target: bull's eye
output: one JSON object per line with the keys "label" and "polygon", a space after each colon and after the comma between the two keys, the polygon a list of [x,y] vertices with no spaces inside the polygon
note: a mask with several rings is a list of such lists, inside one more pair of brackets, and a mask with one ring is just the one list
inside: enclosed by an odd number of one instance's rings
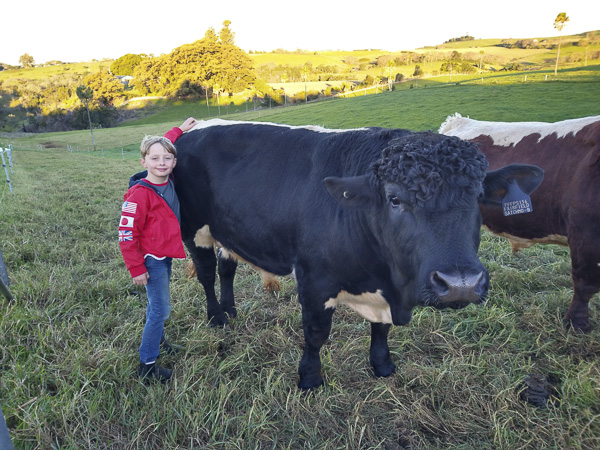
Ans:
{"label": "bull's eye", "polygon": [[391,204],[394,208],[399,207],[402,205],[402,204],[399,198],[395,196],[390,196],[389,200]]}

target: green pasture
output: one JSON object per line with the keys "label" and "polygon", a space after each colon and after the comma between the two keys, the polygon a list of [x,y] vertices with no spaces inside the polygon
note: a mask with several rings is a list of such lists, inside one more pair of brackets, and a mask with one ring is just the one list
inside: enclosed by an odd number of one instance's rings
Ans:
{"label": "green pasture", "polygon": [[[296,390],[296,373],[303,343],[301,313],[292,279],[283,278],[280,293],[264,293],[258,275],[242,264],[235,284],[239,314],[227,330],[207,327],[204,294],[198,283],[184,275],[185,261],[175,261],[172,287],[173,311],[167,325],[167,338],[185,348],[182,355],[161,357],[161,363],[174,369],[174,379],[168,386],[142,384],[134,377],[145,310],[145,292],[132,284],[121,258],[116,237],[122,199],[130,175],[139,170],[137,147],[144,134],[160,134],[192,115],[203,118],[203,103],[158,103],[155,117],[110,129],[94,130],[98,150],[91,150],[90,130],[19,137],[0,136],[0,145],[13,144],[14,172],[11,176],[14,195],[3,182],[0,186],[0,245],[8,270],[14,302],[0,297],[0,402],[15,449],[591,449],[600,448],[600,325],[597,294],[590,303],[593,331],[584,335],[567,330],[561,321],[572,296],[568,248],[539,245],[512,255],[508,242],[483,231],[480,258],[491,273],[491,287],[487,304],[458,311],[415,310],[411,324],[390,331],[390,348],[398,372],[386,379],[374,379],[368,360],[369,324],[346,308],[337,310],[330,339],[322,351],[325,386],[306,396]],[[344,128],[367,126],[401,127],[417,130],[436,129],[447,116],[456,112],[482,120],[549,121],[600,114],[598,66],[581,71],[562,71],[557,81],[508,78],[428,81],[390,92],[221,116],[225,118]],[[559,401],[543,409],[520,400],[523,379],[532,373],[546,376],[556,385]]]}
{"label": "green pasture", "polygon": [[442,76],[396,84],[393,91],[379,89],[378,93],[361,91],[342,97],[283,107],[270,107],[265,103],[253,111],[253,103],[239,98],[237,104],[221,107],[221,116],[213,103],[208,108],[205,101],[185,102],[162,99],[154,100],[152,114],[140,120],[122,123],[118,128],[93,130],[97,151],[93,152],[90,130],[56,133],[45,133],[18,137],[0,134],[0,145],[12,144],[18,148],[71,148],[74,153],[84,152],[104,156],[111,154],[121,157],[132,153],[136,158],[139,143],[145,134],[161,134],[191,116],[201,119],[220,118],[234,120],[268,121],[293,125],[318,125],[331,128],[354,128],[366,126],[376,126],[417,130],[437,130],[447,116],[456,112],[476,119],[498,121],[554,121],[600,114],[600,65],[582,68],[562,69],[555,79],[552,70],[546,70],[515,73],[505,72],[482,76]]}
{"label": "green pasture", "polygon": [[71,75],[75,74],[83,77],[96,72],[109,70],[112,60],[106,61],[95,61],[87,62],[67,63],[41,67],[16,69],[0,71],[0,82],[10,78],[18,78],[38,80],[44,80],[56,76],[67,75]]}

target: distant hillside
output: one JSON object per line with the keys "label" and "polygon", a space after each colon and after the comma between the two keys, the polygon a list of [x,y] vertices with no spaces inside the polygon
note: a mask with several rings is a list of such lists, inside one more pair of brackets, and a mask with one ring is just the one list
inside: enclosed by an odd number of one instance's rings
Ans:
{"label": "distant hillside", "polygon": [[[399,87],[405,80],[424,85],[430,80],[459,81],[460,77],[487,76],[503,71],[512,72],[549,70],[554,68],[559,40],[561,44],[559,67],[562,70],[600,64],[600,30],[586,33],[559,37],[527,39],[484,39],[454,40],[435,46],[403,51],[367,50],[312,52],[287,52],[249,53],[257,79],[255,89],[204,99],[205,91],[197,90],[184,99],[196,101],[202,99],[207,105],[207,110],[233,112],[262,106],[269,107],[281,104],[300,103],[342,93],[346,95],[365,95]],[[145,116],[157,113],[165,105],[155,98],[165,95],[160,93],[139,93],[135,88],[117,81],[107,73],[113,61],[106,60],[71,64],[60,64],[43,67],[0,71],[0,131],[65,131],[88,127],[88,120],[74,89],[90,78],[95,78],[95,92],[103,92],[102,111],[96,111],[95,126],[110,127],[127,120],[138,120]],[[135,97],[137,102],[128,102]]]}
{"label": "distant hillside", "polygon": [[[416,63],[420,65],[424,72],[431,75],[439,71],[442,62],[448,59],[453,51],[460,53],[464,58],[476,62],[481,61],[486,70],[500,70],[507,65],[515,63],[521,64],[524,69],[540,69],[554,65],[559,36],[524,39],[479,39],[452,42],[416,49],[392,52],[384,50],[367,50],[316,52],[283,52],[251,53],[250,57],[255,61],[255,68],[260,75],[272,72],[278,67],[302,66],[308,63],[313,67],[326,66],[336,66],[338,73],[331,74],[329,80],[342,79],[363,80],[366,75],[379,76],[386,76],[387,63],[391,60],[395,64],[394,73],[401,73],[405,77],[412,76]],[[560,66],[564,68],[600,61],[600,30],[586,33],[561,37],[561,49]]]}

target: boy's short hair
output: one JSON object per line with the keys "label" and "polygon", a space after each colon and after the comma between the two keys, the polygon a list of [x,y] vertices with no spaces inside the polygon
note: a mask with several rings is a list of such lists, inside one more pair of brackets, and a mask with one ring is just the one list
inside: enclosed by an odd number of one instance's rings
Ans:
{"label": "boy's short hair", "polygon": [[171,141],[167,138],[162,136],[150,136],[146,135],[142,141],[140,147],[140,151],[142,158],[145,158],[148,154],[151,146],[157,143],[161,144],[167,152],[177,156],[177,152],[175,147]]}

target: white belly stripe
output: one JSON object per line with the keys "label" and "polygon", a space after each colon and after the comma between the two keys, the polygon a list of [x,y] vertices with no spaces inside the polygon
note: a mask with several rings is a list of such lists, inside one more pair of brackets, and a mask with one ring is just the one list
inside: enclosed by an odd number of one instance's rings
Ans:
{"label": "white belly stripe", "polygon": [[215,241],[210,232],[209,226],[205,224],[205,226],[198,230],[197,231],[194,238],[194,242],[197,247],[208,248],[212,248],[215,243]]}
{"label": "white belly stripe", "polygon": [[340,304],[345,304],[355,311],[369,322],[392,324],[392,320],[391,311],[388,303],[384,298],[381,289],[374,293],[366,292],[360,295],[354,295],[350,294],[346,291],[342,291],[334,298],[330,298],[325,304],[325,308],[335,308]]}

